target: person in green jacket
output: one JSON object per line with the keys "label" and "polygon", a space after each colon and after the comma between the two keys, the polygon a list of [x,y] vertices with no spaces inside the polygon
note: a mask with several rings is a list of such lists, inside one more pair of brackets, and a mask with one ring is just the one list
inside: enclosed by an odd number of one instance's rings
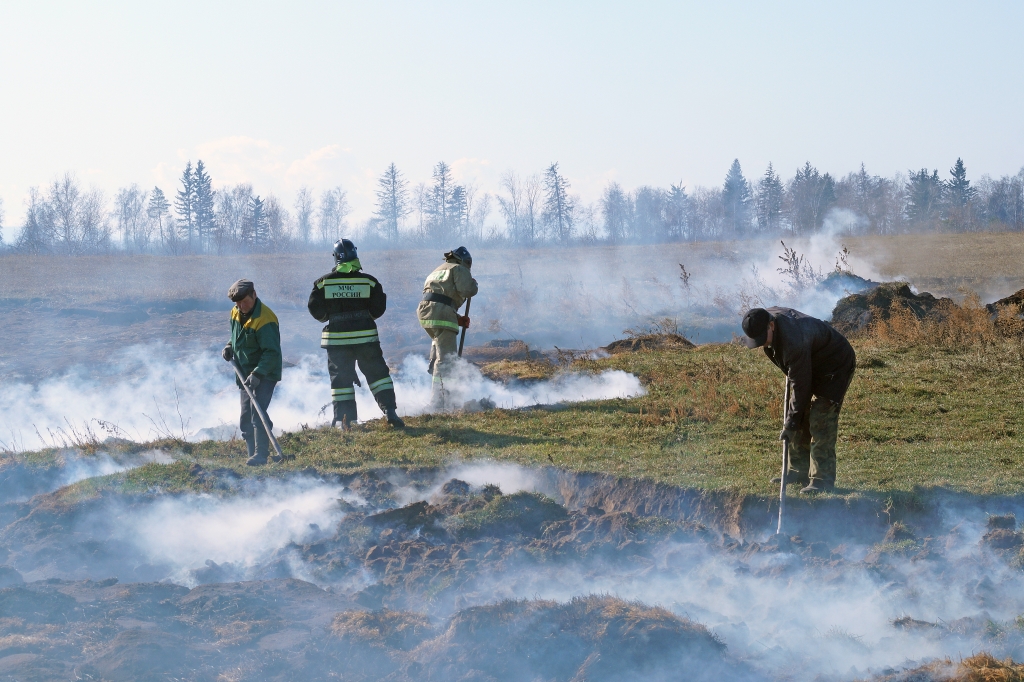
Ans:
{"label": "person in green jacket", "polygon": [[[282,357],[278,317],[257,297],[253,282],[241,278],[229,288],[228,296],[235,303],[230,316],[231,338],[222,351],[222,357],[228,361],[236,359],[246,377],[245,383],[252,391],[261,407],[266,412],[277,384],[282,378]],[[251,466],[267,464],[269,447],[269,437],[245,389],[236,376],[236,383],[240,391],[241,412],[239,426],[249,454],[247,464]],[[269,428],[274,428],[268,414]]]}

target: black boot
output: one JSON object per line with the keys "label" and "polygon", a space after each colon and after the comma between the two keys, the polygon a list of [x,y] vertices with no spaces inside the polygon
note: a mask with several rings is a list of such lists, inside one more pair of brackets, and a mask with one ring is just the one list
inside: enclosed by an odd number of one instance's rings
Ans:
{"label": "black boot", "polygon": [[353,400],[334,402],[334,418],[331,426],[338,426],[344,430],[348,430],[354,425],[358,418],[357,403]]}
{"label": "black boot", "polygon": [[395,428],[401,429],[405,427],[404,421],[398,416],[395,408],[386,408],[385,413],[386,419],[388,423]]}

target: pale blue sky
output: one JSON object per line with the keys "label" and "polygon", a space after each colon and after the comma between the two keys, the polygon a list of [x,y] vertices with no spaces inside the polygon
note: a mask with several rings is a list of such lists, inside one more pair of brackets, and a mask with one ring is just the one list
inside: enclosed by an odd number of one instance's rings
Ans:
{"label": "pale blue sky", "polygon": [[358,219],[370,214],[374,178],[393,160],[412,182],[428,180],[432,166],[442,158],[452,164],[459,178],[494,192],[501,171],[536,172],[556,160],[584,200],[594,200],[610,178],[625,185],[719,184],[736,156],[749,177],[758,176],[770,160],[788,178],[804,160],[841,175],[866,162],[869,171],[885,174],[926,166],[944,172],[962,155],[971,175],[1015,173],[1024,163],[1024,48],[1023,2],[586,2],[59,2],[7,0],[0,7],[0,187],[10,226],[21,221],[24,192],[66,170],[109,193],[130,182],[171,192],[186,159],[204,158],[217,185],[251,180],[258,192],[275,191],[289,206],[297,186],[345,186]]}

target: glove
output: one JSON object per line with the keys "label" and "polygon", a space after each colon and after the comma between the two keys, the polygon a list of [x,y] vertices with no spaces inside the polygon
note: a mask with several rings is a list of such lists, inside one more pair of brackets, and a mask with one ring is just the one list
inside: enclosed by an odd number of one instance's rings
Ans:
{"label": "glove", "polygon": [[780,433],[779,438],[780,441],[792,443],[794,440],[796,435],[795,431],[788,428],[784,428]]}
{"label": "glove", "polygon": [[246,384],[252,389],[254,390],[260,385],[261,381],[260,377],[255,373],[251,373],[246,380]]}
{"label": "glove", "polygon": [[222,358],[226,361],[230,362],[234,358],[233,348],[229,342],[222,350]]}
{"label": "glove", "polygon": [[461,327],[468,329],[470,326],[470,320],[469,316],[465,316],[457,315],[458,325]]}

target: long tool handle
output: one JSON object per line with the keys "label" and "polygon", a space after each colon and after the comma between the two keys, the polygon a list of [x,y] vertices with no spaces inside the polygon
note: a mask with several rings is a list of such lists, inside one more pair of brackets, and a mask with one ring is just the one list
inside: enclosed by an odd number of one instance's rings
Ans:
{"label": "long tool handle", "polygon": [[284,455],[282,450],[269,425],[269,419],[250,388],[246,383],[246,379],[236,358],[232,357],[231,363],[236,374],[244,389],[250,398],[251,404],[258,414],[270,441],[279,457],[283,459]]}
{"label": "long tool handle", "polygon": [[[467,327],[463,327],[461,332],[461,336],[458,351],[458,357],[462,357],[465,340],[467,329]],[[466,304],[465,315],[468,316],[470,311],[471,297],[467,299]]]}
{"label": "long tool handle", "polygon": [[[779,515],[776,535],[782,534],[787,478],[789,466],[789,440],[783,440],[783,459],[780,486],[779,503]],[[787,375],[786,379],[784,395],[783,425],[784,429],[788,418],[788,414],[790,398],[790,381]]]}

